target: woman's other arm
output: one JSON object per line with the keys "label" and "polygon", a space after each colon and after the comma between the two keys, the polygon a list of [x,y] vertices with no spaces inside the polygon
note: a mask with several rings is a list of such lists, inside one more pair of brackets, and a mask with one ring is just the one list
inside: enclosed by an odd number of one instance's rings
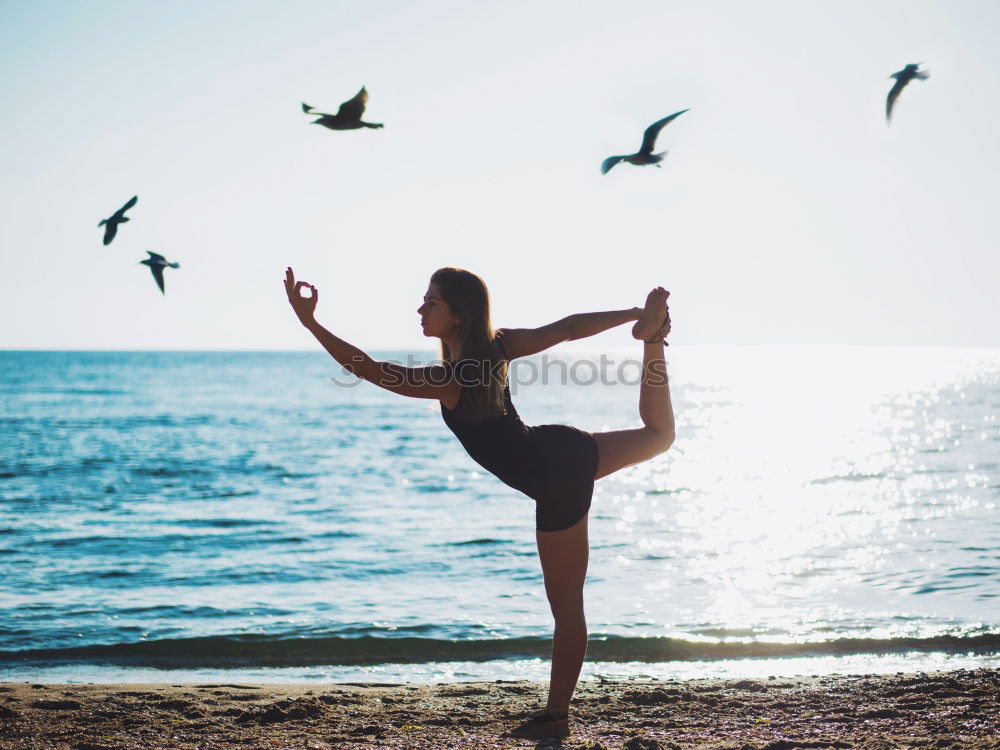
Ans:
{"label": "woman's other arm", "polygon": [[628,322],[637,321],[641,312],[641,308],[635,307],[625,310],[574,314],[571,318],[571,341],[595,335],[609,329]]}
{"label": "woman's other arm", "polygon": [[625,310],[574,314],[560,320],[541,327],[530,329],[517,328],[501,329],[508,360],[535,354],[563,342],[585,338],[625,323],[638,320],[641,309],[637,307]]}

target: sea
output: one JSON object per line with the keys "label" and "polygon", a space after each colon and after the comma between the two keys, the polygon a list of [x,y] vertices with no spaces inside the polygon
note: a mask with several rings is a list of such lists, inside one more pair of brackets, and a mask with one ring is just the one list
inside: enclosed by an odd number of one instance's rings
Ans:
{"label": "sea", "polygon": [[[0,351],[0,680],[47,682],[450,682],[471,680],[548,679],[551,622],[535,547],[533,502],[476,465],[443,423],[438,402],[407,398],[354,378],[324,352]],[[597,481],[590,518],[591,551],[585,593],[590,645],[582,678],[611,680],[895,672],[1000,667],[1000,348],[670,346],[666,351],[678,432],[670,451]],[[629,347],[597,351],[556,349],[510,364],[512,399],[527,425],[564,423],[595,432],[638,427],[639,348]],[[434,351],[373,351],[375,357],[414,365],[436,361]]]}

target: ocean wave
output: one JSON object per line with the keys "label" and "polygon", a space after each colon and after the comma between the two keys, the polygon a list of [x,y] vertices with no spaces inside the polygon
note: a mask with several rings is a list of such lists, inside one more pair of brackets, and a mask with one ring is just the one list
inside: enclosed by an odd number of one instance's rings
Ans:
{"label": "ocean wave", "polygon": [[32,389],[34,393],[53,394],[80,395],[122,395],[130,393],[130,391],[121,389],[95,388],[71,387],[56,387],[36,386]]}
{"label": "ocean wave", "polygon": [[[449,661],[484,661],[502,659],[549,658],[552,643],[548,637],[469,640],[447,640],[413,637],[290,637],[259,635],[230,635],[62,648],[0,651],[0,667],[51,664],[105,664],[166,669],[197,668],[287,667],[325,665],[363,665]],[[590,640],[587,659],[608,662],[634,662],[709,661],[735,659],[897,654],[920,652],[979,654],[1000,653],[1000,632],[969,636],[943,635],[925,638],[849,639],[796,643],[732,642],[710,643],[663,637],[609,637]]]}
{"label": "ocean wave", "polygon": [[837,482],[862,482],[872,480],[884,479],[887,477],[882,473],[851,473],[814,479],[809,483],[813,485],[822,485]]}
{"label": "ocean wave", "polygon": [[511,540],[505,540],[489,538],[477,538],[479,539],[474,539],[452,542],[446,542],[437,546],[453,546],[457,547],[474,546],[490,546],[508,544]]}

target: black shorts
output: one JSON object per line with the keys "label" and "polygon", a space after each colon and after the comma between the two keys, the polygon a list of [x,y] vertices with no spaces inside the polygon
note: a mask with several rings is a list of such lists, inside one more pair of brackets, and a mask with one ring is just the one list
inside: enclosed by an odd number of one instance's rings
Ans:
{"label": "black shorts", "polygon": [[566,425],[553,424],[531,427],[532,438],[542,459],[543,473],[540,489],[531,494],[536,503],[536,530],[544,532],[560,531],[572,527],[585,516],[590,508],[598,460],[597,441],[591,433]]}

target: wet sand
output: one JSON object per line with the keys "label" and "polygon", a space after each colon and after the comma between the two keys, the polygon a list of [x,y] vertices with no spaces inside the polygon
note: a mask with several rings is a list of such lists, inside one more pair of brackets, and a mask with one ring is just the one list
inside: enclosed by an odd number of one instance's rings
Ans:
{"label": "wet sand", "polygon": [[504,738],[503,733],[541,707],[545,685],[529,682],[450,683],[437,685],[323,684],[213,684],[33,685],[25,683],[0,683],[0,750],[167,748],[293,748],[300,750],[339,748],[580,748],[588,750],[641,750],[703,748],[734,750],[811,748],[924,749],[1000,748],[1000,670],[963,670],[941,673],[734,680],[582,682],[577,692],[569,739],[540,742]]}

